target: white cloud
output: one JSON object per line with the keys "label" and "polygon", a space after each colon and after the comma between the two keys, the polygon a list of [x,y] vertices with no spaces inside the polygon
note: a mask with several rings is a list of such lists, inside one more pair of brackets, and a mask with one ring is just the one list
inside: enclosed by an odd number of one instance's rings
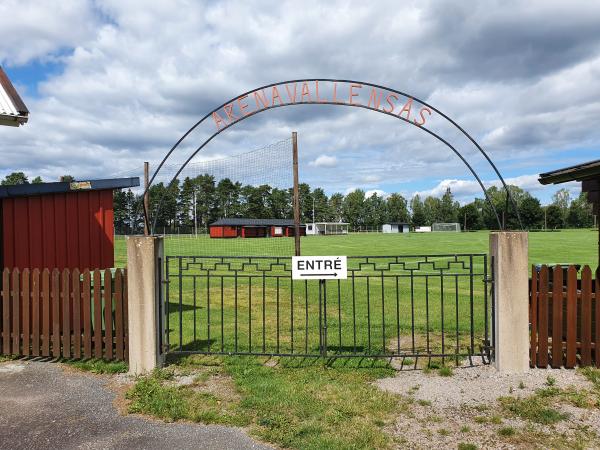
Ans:
{"label": "white cloud", "polygon": [[315,160],[310,162],[309,165],[317,167],[333,167],[337,166],[338,162],[337,158],[333,156],[323,155],[319,155]]}
{"label": "white cloud", "polygon": [[95,34],[95,29],[99,22],[93,12],[94,8],[91,2],[83,0],[64,0],[47,2],[32,0],[3,0],[0,4],[0,28],[2,35],[0,42],[0,62],[16,65],[20,65],[37,58],[47,59],[57,55],[60,50],[74,47]]}
{"label": "white cloud", "polygon": [[375,189],[371,190],[367,190],[365,193],[365,197],[368,198],[375,194],[380,197],[387,198],[390,194],[380,189]]}
{"label": "white cloud", "polygon": [[[190,1],[146,2],[135,0],[36,2],[29,0],[6,0],[0,3],[0,61],[15,66],[39,59],[60,58],[64,69],[38,86],[41,98],[24,98],[31,112],[30,123],[19,129],[0,129],[0,175],[17,169],[52,180],[67,172],[79,177],[107,176],[139,168],[146,159],[155,167],[174,142],[206,112],[239,93],[272,81],[318,76],[363,79],[407,91],[432,103],[457,121],[484,146],[502,171],[528,178],[516,180],[531,189],[542,189],[529,174],[555,168],[568,150],[600,148],[600,130],[596,125],[600,112],[600,36],[597,31],[600,9],[598,2],[564,2],[544,0],[512,3],[509,8],[499,0],[469,7],[450,1],[425,1],[361,3],[306,1],[301,9],[293,2]],[[464,198],[481,194],[466,168],[450,150],[430,136],[391,117],[352,108],[311,106],[277,109],[246,120],[214,139],[199,156],[205,159],[254,149],[287,137],[293,129],[299,132],[301,163],[320,170],[302,170],[303,181],[339,192],[348,185],[389,192],[414,190],[409,185],[432,186],[422,180],[445,180],[428,191],[440,196],[446,184]],[[440,121],[430,125],[457,146],[484,180],[492,180],[494,173],[466,139]],[[182,161],[200,144],[211,127],[199,129],[170,162]]]}

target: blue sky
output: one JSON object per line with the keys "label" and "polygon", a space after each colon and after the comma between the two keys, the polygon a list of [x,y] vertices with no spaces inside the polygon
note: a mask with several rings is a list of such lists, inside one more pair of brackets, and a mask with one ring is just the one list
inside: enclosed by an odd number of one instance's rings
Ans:
{"label": "blue sky", "polygon": [[[509,181],[526,189],[548,204],[555,189],[537,184],[538,173],[600,157],[600,113],[600,3],[586,1],[576,2],[540,1],[518,2],[382,1],[375,6],[361,2],[304,2],[300,9],[297,2],[189,2],[94,1],[72,0],[56,3],[7,0],[0,4],[0,27],[7,38],[0,42],[0,61],[31,110],[30,123],[18,129],[0,128],[0,176],[18,169],[50,181],[67,172],[81,179],[140,173],[143,160],[155,166],[173,143],[200,117],[226,100],[262,84],[304,77],[349,78],[385,85],[418,96],[447,113],[479,141]],[[425,133],[380,114],[349,108],[305,106],[273,110],[242,122],[217,138],[196,159],[201,161],[249,151],[287,138],[294,129],[299,132],[302,180],[325,188],[329,193],[357,188],[383,193],[441,195],[448,185],[462,203],[481,195],[476,184],[459,159]],[[494,174],[466,143],[446,130],[470,159],[486,184],[496,183]],[[194,133],[171,162],[181,161],[211,130],[208,126]],[[268,164],[256,170],[270,171]],[[569,185],[576,196],[578,186]]]}

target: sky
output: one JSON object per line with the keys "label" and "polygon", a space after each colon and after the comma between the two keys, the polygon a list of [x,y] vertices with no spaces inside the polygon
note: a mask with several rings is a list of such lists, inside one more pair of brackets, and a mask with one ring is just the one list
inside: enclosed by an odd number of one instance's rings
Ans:
{"label": "sky", "polygon": [[[342,78],[374,83],[409,93],[440,109],[474,137],[509,182],[527,190],[547,204],[558,187],[539,185],[537,174],[600,157],[600,1],[408,1],[350,2],[222,1],[62,0],[58,2],[0,0],[0,62],[30,110],[30,120],[23,128],[0,127],[0,177],[17,170],[53,182],[66,173],[81,179],[139,175],[145,160],[154,168],[176,141],[205,114],[242,93],[273,82],[305,78]],[[423,130],[391,117],[363,109],[321,105],[304,105],[271,110],[246,119],[220,134],[197,155],[194,161],[218,159],[268,146],[298,132],[301,181],[323,187],[329,194],[358,188],[386,195],[396,191],[406,195],[442,195],[447,186],[462,203],[483,195],[470,171],[453,152]],[[473,146],[448,126],[443,134],[466,158],[487,186],[498,184],[497,176]],[[214,123],[207,123],[194,132],[170,158],[162,180],[213,132]],[[269,173],[269,160],[256,169]],[[578,185],[566,185],[577,196]]]}

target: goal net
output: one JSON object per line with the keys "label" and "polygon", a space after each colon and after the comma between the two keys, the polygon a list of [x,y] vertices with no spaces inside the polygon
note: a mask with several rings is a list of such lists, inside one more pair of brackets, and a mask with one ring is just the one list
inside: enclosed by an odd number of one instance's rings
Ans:
{"label": "goal net", "polygon": [[460,224],[458,223],[433,223],[432,226],[431,230],[434,232],[459,232],[461,231]]}

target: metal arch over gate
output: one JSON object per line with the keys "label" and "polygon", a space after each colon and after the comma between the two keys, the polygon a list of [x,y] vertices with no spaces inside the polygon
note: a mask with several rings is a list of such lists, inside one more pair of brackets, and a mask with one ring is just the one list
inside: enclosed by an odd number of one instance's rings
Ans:
{"label": "metal arch over gate", "polygon": [[[238,122],[262,112],[279,107],[298,105],[330,105],[355,107],[371,110],[394,117],[421,129],[444,144],[459,157],[473,175],[483,192],[496,218],[499,228],[503,230],[503,224],[494,205],[491,201],[482,180],[461,152],[445,139],[425,126],[430,117],[435,113],[449,123],[472,143],[493,169],[505,190],[507,205],[510,201],[522,229],[522,224],[517,206],[504,179],[495,165],[487,154],[474,138],[452,119],[435,107],[420,99],[404,92],[373,83],[350,80],[320,78],[322,79],[302,79],[272,83],[244,93],[229,100],[205,115],[182,136],[167,153],[153,174],[146,189],[146,193],[167,160],[185,139],[201,124],[209,119],[213,120],[216,129],[184,162],[171,181],[175,180],[191,160],[216,136]],[[368,104],[362,103],[358,100],[360,90],[365,87],[370,88]],[[400,96],[406,99],[404,103],[396,113]],[[149,224],[149,213],[144,205],[145,221]],[[325,97],[326,85],[331,92],[329,97]],[[253,98],[256,107],[252,108],[249,103]],[[343,85],[346,87],[346,95],[342,96]],[[418,108],[418,113],[413,116],[412,111]],[[156,217],[152,229],[155,229]]]}

